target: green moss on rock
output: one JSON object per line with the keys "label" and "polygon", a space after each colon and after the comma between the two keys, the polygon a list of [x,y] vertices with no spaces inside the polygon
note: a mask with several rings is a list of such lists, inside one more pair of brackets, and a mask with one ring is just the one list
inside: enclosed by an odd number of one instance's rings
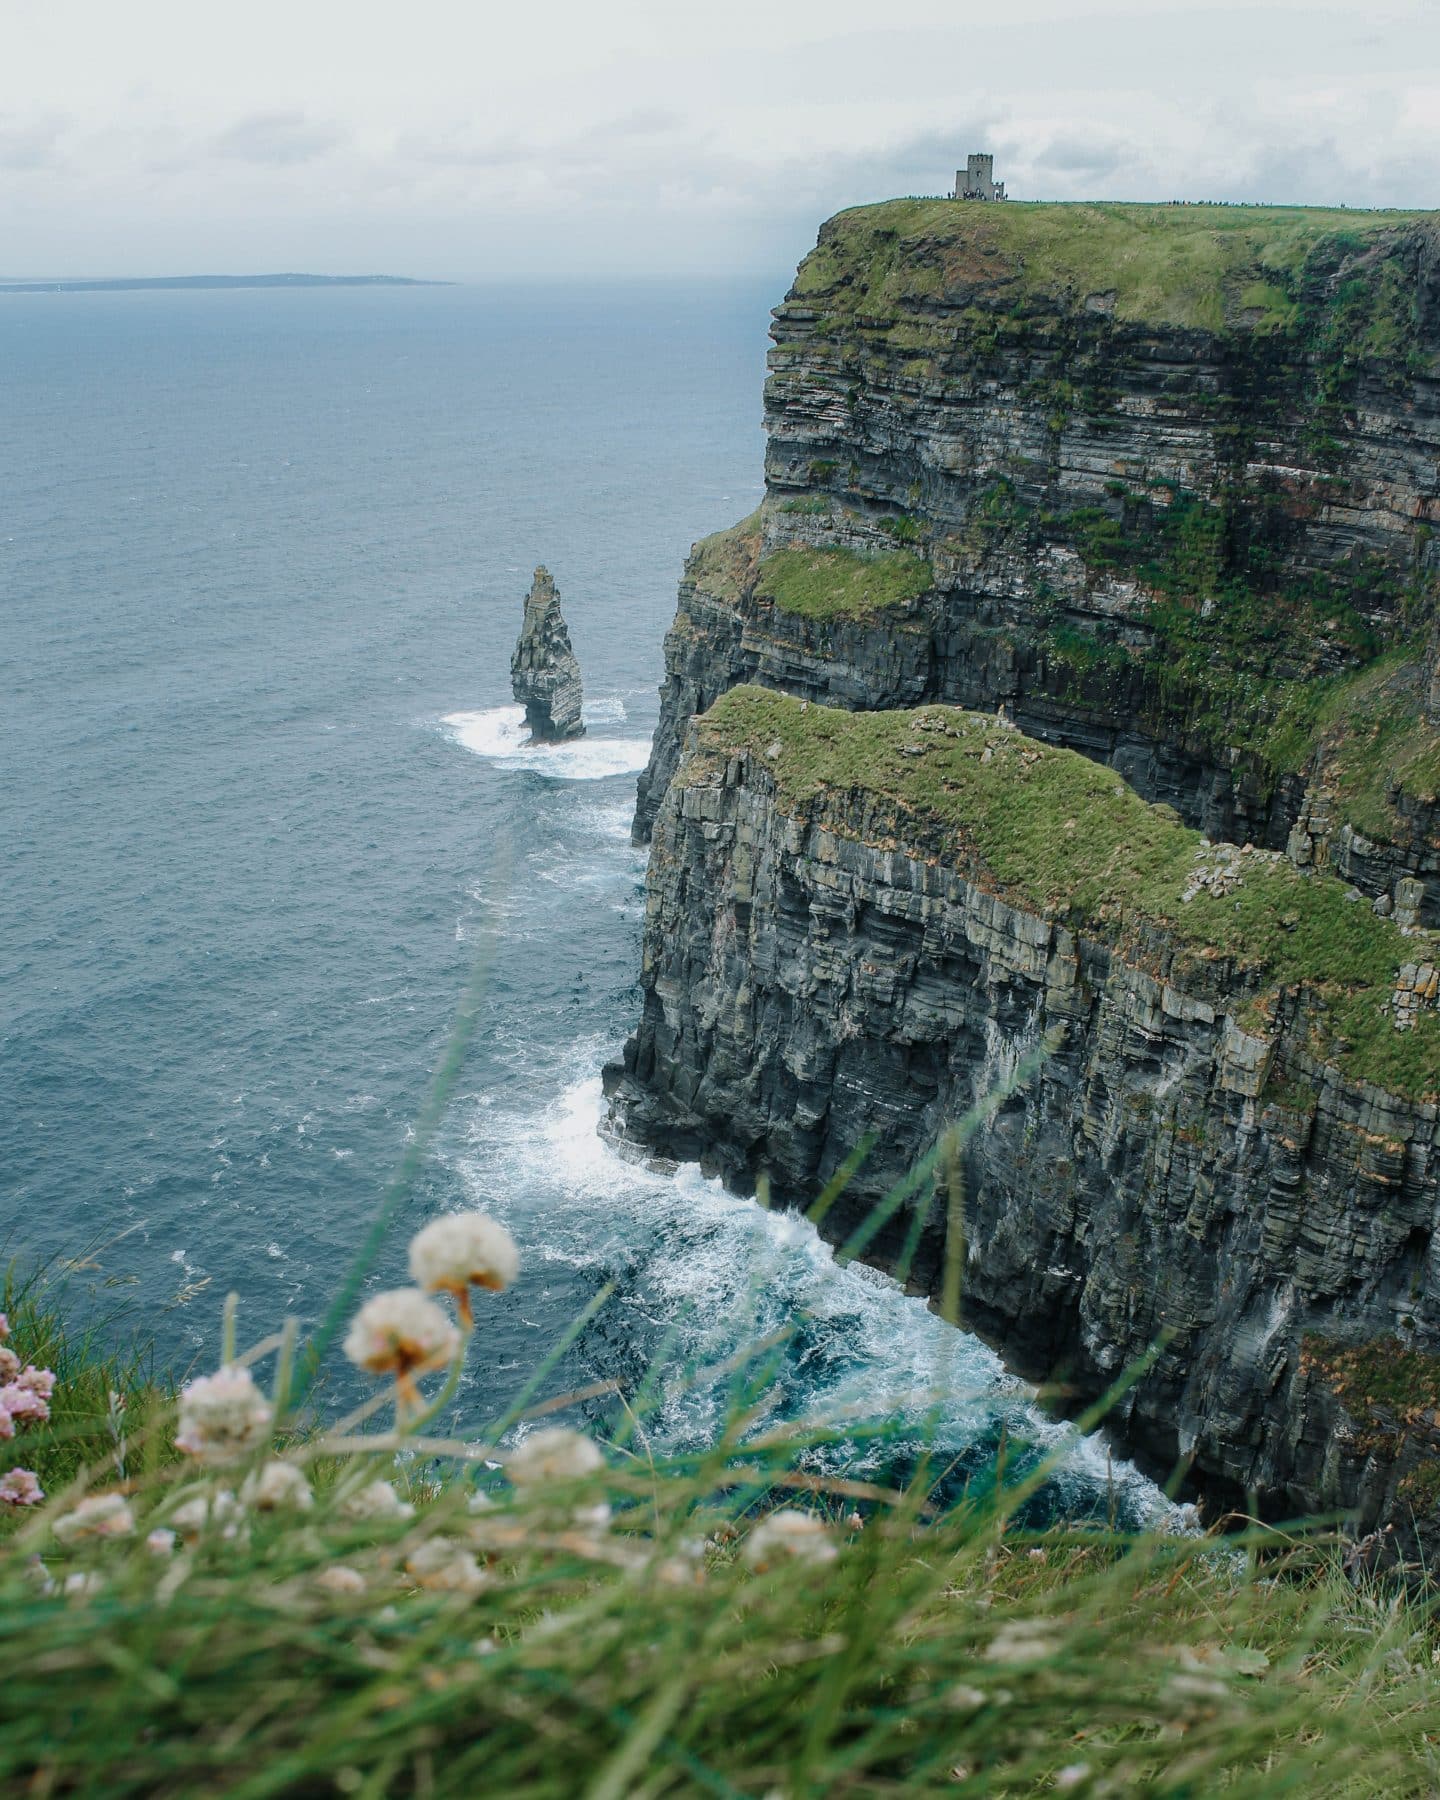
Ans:
{"label": "green moss on rock", "polygon": [[814,619],[867,617],[917,598],[931,587],[933,578],[929,562],[910,552],[866,554],[843,548],[812,549],[795,547],[774,552],[760,563],[755,589],[756,599],[769,600],[786,612]]}

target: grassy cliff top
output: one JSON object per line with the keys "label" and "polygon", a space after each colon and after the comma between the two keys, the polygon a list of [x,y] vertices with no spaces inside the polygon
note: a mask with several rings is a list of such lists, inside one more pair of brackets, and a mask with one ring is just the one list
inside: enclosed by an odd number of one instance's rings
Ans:
{"label": "grassy cliff top", "polygon": [[1027,295],[1097,304],[1123,320],[1216,330],[1228,325],[1274,330],[1292,322],[1299,280],[1312,260],[1357,261],[1368,279],[1380,279],[1372,252],[1400,246],[1417,223],[1440,231],[1440,213],[1209,205],[983,203],[910,199],[850,209],[828,220],[798,274],[793,299],[830,310],[885,314],[905,300],[1018,300]]}
{"label": "grassy cliff top", "polygon": [[1399,1034],[1382,1006],[1390,999],[1400,965],[1427,961],[1435,948],[1429,936],[1407,937],[1333,876],[1302,873],[1283,859],[1209,844],[1169,809],[1144,803],[1112,770],[1069,751],[1043,745],[995,719],[941,706],[877,713],[854,713],[801,702],[765,689],[739,686],[721,697],[699,723],[701,745],[717,751],[747,750],[764,761],[784,803],[798,807],[830,795],[860,793],[893,806],[898,819],[919,824],[917,850],[933,846],[989,875],[1018,902],[1116,943],[1147,925],[1160,926],[1177,951],[1176,980],[1201,966],[1232,963],[1266,991],[1302,986],[1317,998],[1315,1050],[1351,1075],[1412,1096],[1440,1090],[1440,1015],[1428,1011],[1413,1031]]}

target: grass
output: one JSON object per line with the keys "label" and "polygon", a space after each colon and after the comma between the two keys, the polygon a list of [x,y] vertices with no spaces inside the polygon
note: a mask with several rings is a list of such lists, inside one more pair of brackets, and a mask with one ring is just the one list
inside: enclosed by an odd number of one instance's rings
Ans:
{"label": "grass", "polygon": [[[796,280],[795,299],[829,314],[884,316],[907,302],[970,299],[990,307],[1036,298],[1051,303],[1108,295],[1118,320],[1214,331],[1225,329],[1263,334],[1290,329],[1297,321],[1298,279],[1316,254],[1345,248],[1361,256],[1412,224],[1436,220],[1435,213],[1313,208],[1024,203],[987,206],[914,198],[849,209],[828,220]],[[1389,301],[1408,306],[1409,300],[1387,290],[1369,325],[1375,354],[1388,354],[1400,345]],[[1374,271],[1376,294],[1382,294],[1384,268]]]}
{"label": "grass", "polygon": [[918,598],[930,588],[934,578],[928,561],[909,551],[864,554],[844,548],[816,549],[791,548],[775,552],[761,560],[754,589],[756,599],[772,601],[781,611],[811,619],[866,618]]}
{"label": "grass", "polygon": [[736,525],[696,543],[687,562],[686,573],[699,589],[721,600],[735,604],[748,590],[759,555],[762,538],[762,515],[758,510]]}
{"label": "grass", "polygon": [[1440,733],[1424,719],[1420,696],[1425,675],[1417,647],[1409,645],[1351,680],[1335,684],[1319,699],[1314,739],[1324,755],[1326,782],[1340,798],[1345,817],[1359,830],[1373,837],[1392,840],[1399,832],[1394,797],[1402,794],[1426,807],[1440,799]]}
{"label": "grass", "polygon": [[[12,1266],[0,1284],[0,1312],[9,1318],[13,1344],[24,1348],[23,1360],[56,1374],[49,1429],[0,1443],[0,1472],[10,1463],[22,1463],[36,1474],[47,1492],[61,1491],[98,1455],[120,1476],[150,1472],[156,1457],[173,1464],[179,1457],[166,1451],[152,1428],[173,1396],[173,1384],[154,1365],[138,1334],[138,1326],[122,1314],[96,1317],[79,1333],[68,1326],[64,1308],[75,1303],[72,1290],[37,1277],[21,1281]],[[0,1504],[0,1542],[24,1522],[24,1515]]]}
{"label": "grass", "polygon": [[[1400,1799],[1434,1791],[1440,1701],[1432,1671],[1440,1644],[1430,1602],[1367,1578],[1351,1586],[1323,1534],[1249,1532],[1234,1540],[1068,1528],[1028,1534],[1013,1522],[1028,1482],[941,1512],[930,1499],[942,1469],[922,1467],[903,1492],[814,1475],[808,1458],[839,1430],[765,1423],[770,1354],[763,1345],[734,1365],[730,1412],[708,1451],[664,1459],[646,1448],[644,1399],[617,1414],[602,1473],[533,1493],[510,1487],[487,1460],[485,1423],[403,1459],[380,1434],[349,1458],[352,1474],[389,1476],[407,1485],[413,1518],[357,1524],[339,1509],[336,1463],[312,1460],[316,1502],[305,1514],[251,1513],[235,1535],[205,1529],[157,1555],[142,1535],[205,1484],[163,1451],[171,1423],[162,1404],[123,1484],[140,1522],[137,1537],[63,1549],[36,1513],[0,1552],[0,1792],[184,1800],[194,1795],[500,1795],[605,1800],[671,1796],[983,1795],[996,1800],[1052,1794]],[[780,1501],[811,1516],[811,1558],[757,1553],[762,1518]],[[440,1539],[476,1557],[484,1575],[457,1588],[423,1586],[416,1560]],[[50,1358],[97,1392],[116,1375],[94,1340],[75,1352],[51,1339]],[[99,1413],[91,1419],[95,1485],[115,1486],[112,1440]]]}
{"label": "grass", "polygon": [[[1300,872],[1282,857],[1235,855],[1238,881],[1230,892],[1195,891],[1194,874],[1217,856],[1167,808],[1146,804],[1111,770],[1070,751],[1045,746],[989,718],[940,707],[862,715],[799,702],[767,690],[741,686],[721,697],[701,721],[701,744],[722,751],[749,749],[772,775],[783,804],[796,808],[857,794],[888,803],[896,835],[920,854],[937,852],[1036,911],[1094,934],[1140,957],[1140,939],[1159,926],[1175,983],[1199,979],[1247,997],[1250,1022],[1260,1024],[1282,989],[1304,989],[1311,1011],[1317,1052],[1351,1075],[1415,1098],[1440,1090],[1440,1017],[1427,1011],[1413,1032],[1397,1033],[1385,1011],[1400,964],[1430,958],[1433,940],[1408,938],[1331,875]],[[701,764],[677,779],[705,779]]]}

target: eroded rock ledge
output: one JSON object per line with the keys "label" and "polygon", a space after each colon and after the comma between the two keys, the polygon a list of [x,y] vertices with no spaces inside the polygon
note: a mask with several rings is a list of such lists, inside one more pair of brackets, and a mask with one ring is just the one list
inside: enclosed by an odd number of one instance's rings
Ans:
{"label": "eroded rock ledge", "polygon": [[[1274,1516],[1343,1508],[1361,1522],[1394,1521],[1433,1545],[1440,1355],[1437,1149],[1440,1025],[1429,980],[1403,987],[1402,964],[1434,976],[1435,939],[1382,920],[1334,875],[1300,871],[1284,856],[1214,847],[1090,760],[1034,742],[999,720],[938,708],[868,717],[740,688],[698,722],[656,817],[648,881],[640,1027],[606,1077],[614,1129],[638,1148],[701,1161],[746,1192],[764,1170],[781,1200],[807,1204],[867,1133],[876,1145],[823,1226],[842,1242],[939,1136],[1039,1044],[1050,1046],[1036,1074],[971,1141],[964,1157],[963,1318],[1031,1378],[1056,1378],[1088,1400],[1162,1338],[1167,1347],[1122,1402],[1115,1423],[1133,1451],[1160,1475],[1186,1464],[1206,1492],[1227,1505],[1253,1491]],[[928,1185],[865,1250],[935,1297],[956,1237]]]}

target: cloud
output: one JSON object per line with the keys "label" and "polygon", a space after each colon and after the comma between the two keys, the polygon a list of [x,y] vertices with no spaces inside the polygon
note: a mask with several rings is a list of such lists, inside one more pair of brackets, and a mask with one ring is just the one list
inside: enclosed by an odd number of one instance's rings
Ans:
{"label": "cloud", "polygon": [[310,121],[302,112],[288,111],[256,112],[241,118],[213,139],[209,147],[214,156],[258,165],[285,166],[303,164],[324,156],[345,141],[346,134],[336,126]]}
{"label": "cloud", "polygon": [[56,121],[40,121],[24,123],[0,116],[0,170],[19,172],[33,171],[55,166],[59,159],[58,147],[61,129]]}

